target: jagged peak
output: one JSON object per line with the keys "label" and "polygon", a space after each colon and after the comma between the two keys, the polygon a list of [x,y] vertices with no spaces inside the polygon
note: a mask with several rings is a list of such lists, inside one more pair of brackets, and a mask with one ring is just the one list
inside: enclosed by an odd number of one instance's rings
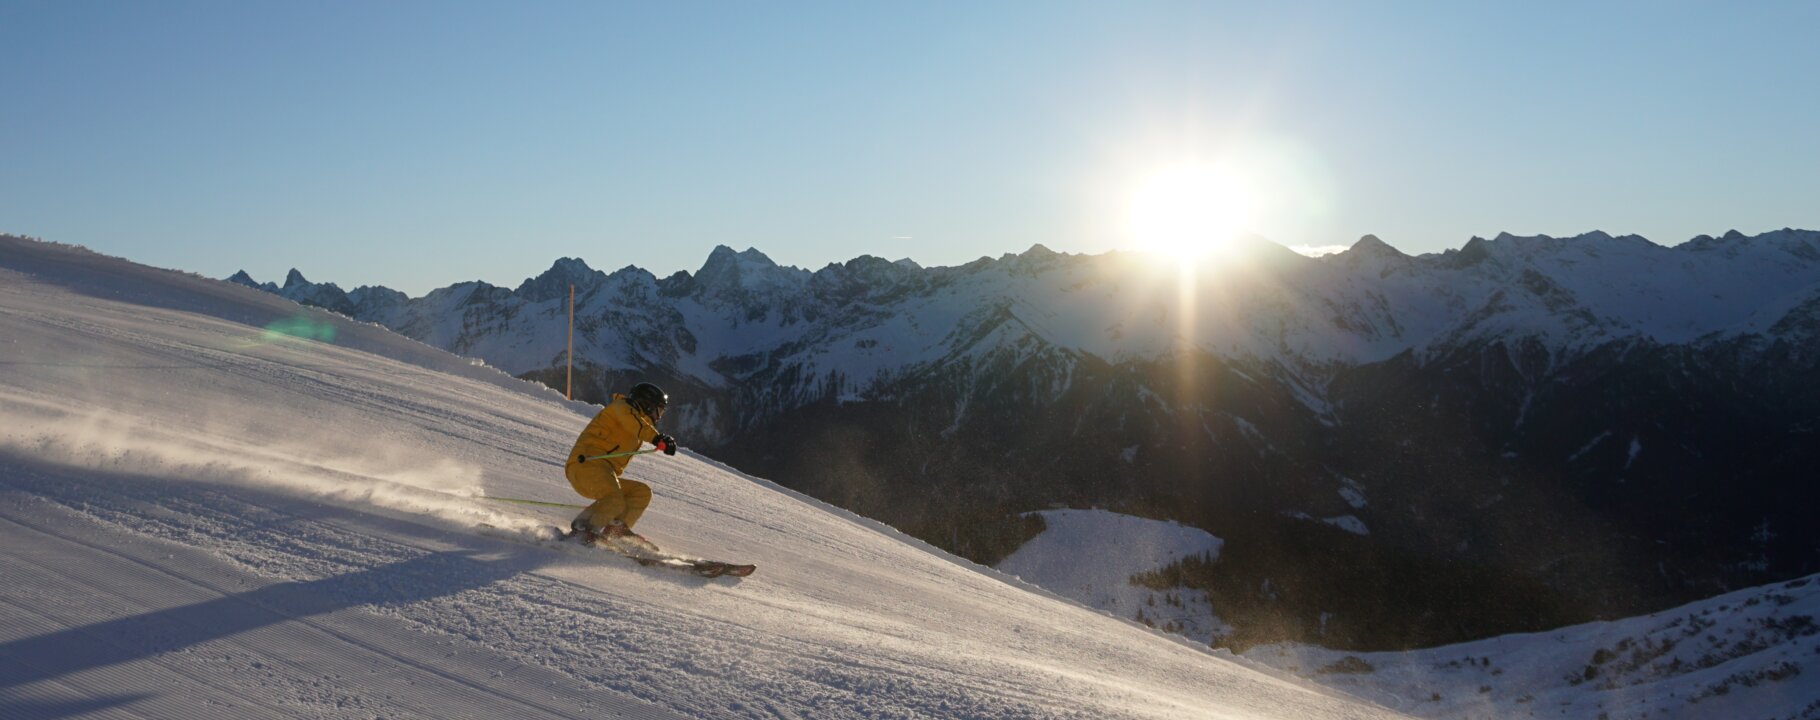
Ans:
{"label": "jagged peak", "polygon": [[632,264],[629,264],[607,275],[608,280],[637,280],[656,281],[657,279],[654,273]]}
{"label": "jagged peak", "polygon": [[660,295],[668,297],[680,297],[690,294],[697,286],[693,276],[686,271],[680,270],[656,281],[657,290]]}
{"label": "jagged peak", "polygon": [[856,267],[884,265],[889,265],[889,262],[880,257],[868,254],[862,254],[844,263],[837,263],[836,265],[851,267]]}
{"label": "jagged peak", "polygon": [[548,278],[555,278],[576,279],[604,275],[587,264],[583,259],[564,256],[555,260],[549,268],[535,278],[529,278],[526,282]]}
{"label": "jagged peak", "polygon": [[380,285],[375,286],[360,286],[346,293],[350,301],[359,304],[401,304],[406,302],[410,299],[405,293]]}
{"label": "jagged peak", "polygon": [[737,257],[743,262],[771,266],[777,266],[777,264],[766,255],[757,249],[749,246],[745,251],[738,253]]}
{"label": "jagged peak", "polygon": [[750,265],[765,267],[777,267],[778,265],[762,252],[750,246],[745,251],[736,251],[726,245],[722,244],[717,246],[712,250],[698,275],[712,268],[729,264]]}
{"label": "jagged peak", "polygon": [[288,289],[295,287],[309,285],[309,281],[304,277],[298,269],[292,268],[288,273],[285,281],[282,287]]}
{"label": "jagged peak", "polygon": [[[688,285],[690,291],[705,291],[715,295],[730,293],[737,295],[767,289],[799,288],[813,276],[812,272],[791,266],[780,266],[763,253],[754,248],[736,252],[724,245],[718,245]],[[671,284],[672,288],[683,289],[682,284]]]}
{"label": "jagged peak", "polygon": [[716,246],[702,266],[694,275],[696,282],[708,286],[714,286],[728,284],[738,284],[747,279],[747,271],[763,272],[778,267],[770,258],[755,248],[748,247],[745,251],[735,251],[725,244]]}
{"label": "jagged peak", "polygon": [[445,287],[433,290],[424,297],[431,298],[446,297],[461,294],[482,294],[503,289],[482,280],[469,280],[455,283]]}
{"label": "jagged peak", "polygon": [[1384,255],[1399,257],[1405,257],[1404,253],[1385,242],[1373,234],[1367,234],[1360,237],[1346,252],[1351,253],[1357,252],[1361,254]]}
{"label": "jagged peak", "polygon": [[[1558,237],[1547,234],[1540,234],[1525,236],[1516,235],[1508,232],[1500,232],[1489,242],[1498,243],[1507,243],[1520,246],[1541,245],[1556,245],[1567,243],[1636,244],[1636,243],[1653,244],[1645,237],[1635,234],[1614,235],[1601,229],[1595,229],[1570,236]],[[1481,240],[1475,235],[1474,240]]]}
{"label": "jagged peak", "polygon": [[1511,244],[1519,246],[1554,245],[1569,242],[1609,242],[1617,239],[1604,231],[1597,229],[1567,237],[1558,237],[1543,233],[1532,235],[1516,235],[1509,232],[1500,232],[1490,242],[1498,244]]}
{"label": "jagged peak", "polygon": [[557,259],[546,273],[552,272],[583,273],[593,272],[593,269],[583,260],[579,258],[571,258],[566,256]]}
{"label": "jagged peak", "polygon": [[606,279],[606,274],[592,268],[584,260],[564,256],[556,260],[549,269],[534,278],[528,278],[513,292],[531,302],[542,302],[566,296],[570,285],[575,285],[578,291],[584,291],[597,285]]}
{"label": "jagged peak", "polygon": [[863,254],[843,262],[832,262],[814,273],[814,277],[819,278],[839,277],[844,278],[860,275],[894,275],[917,269],[914,265],[907,267],[899,262],[893,262],[877,256]]}
{"label": "jagged peak", "polygon": [[1352,246],[1341,252],[1332,254],[1337,259],[1355,265],[1365,259],[1380,259],[1388,261],[1399,261],[1408,259],[1407,255],[1372,234],[1367,234],[1360,237]]}
{"label": "jagged peak", "polygon": [[1743,252],[1750,248],[1776,248],[1809,261],[1820,260],[1820,248],[1809,247],[1810,244],[1820,244],[1820,231],[1785,228],[1764,232],[1754,236],[1748,236],[1735,229],[1731,230],[1716,238],[1710,235],[1701,234],[1676,247],[1677,250],[1701,252],[1720,251],[1731,253]]}
{"label": "jagged peak", "polygon": [[734,257],[738,254],[732,247],[722,244],[717,244],[711,251],[707,259],[708,264],[717,260],[730,259]]}
{"label": "jagged peak", "polygon": [[872,255],[861,255],[843,263],[831,263],[814,273],[809,279],[809,286],[812,292],[825,296],[830,293],[841,294],[874,295],[891,291],[913,281],[916,273],[920,268],[905,265]]}
{"label": "jagged peak", "polygon": [[242,269],[225,279],[226,281],[256,287],[260,284],[246,271]]}
{"label": "jagged peak", "polygon": [[1461,267],[1473,266],[1483,262],[1491,257],[1490,243],[1482,237],[1472,236],[1452,259],[1456,266]]}
{"label": "jagged peak", "polygon": [[1040,243],[1034,243],[1025,251],[1021,253],[1003,253],[995,262],[1008,264],[1007,267],[1017,268],[1021,271],[1027,272],[1037,268],[1044,267],[1056,260],[1069,257],[1065,254],[1056,252]]}
{"label": "jagged peak", "polygon": [[[1498,233],[1489,240],[1481,236],[1474,235],[1458,250],[1448,249],[1441,254],[1439,261],[1444,267],[1463,268],[1477,265],[1497,256],[1508,258],[1530,255],[1564,247],[1572,243],[1610,243],[1619,240],[1599,229],[1566,238],[1558,238],[1545,234],[1522,236],[1505,231]],[[1626,241],[1635,236],[1625,236]]]}
{"label": "jagged peak", "polygon": [[1599,243],[1609,245],[1654,245],[1648,239],[1636,234],[1630,234],[1614,235],[1602,230],[1595,229],[1570,238],[1571,241],[1590,243]]}

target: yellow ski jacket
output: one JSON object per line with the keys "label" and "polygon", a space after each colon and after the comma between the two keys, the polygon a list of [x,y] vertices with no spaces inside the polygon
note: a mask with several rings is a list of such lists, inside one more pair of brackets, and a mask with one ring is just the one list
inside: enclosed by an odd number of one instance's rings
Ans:
{"label": "yellow ski jacket", "polygon": [[[643,443],[652,441],[658,433],[651,421],[629,405],[624,394],[614,394],[610,403],[600,411],[581,433],[569,454],[565,465],[572,466],[582,463],[581,458],[640,450]],[[603,462],[610,464],[615,476],[622,475],[632,456],[591,459],[587,463]]]}

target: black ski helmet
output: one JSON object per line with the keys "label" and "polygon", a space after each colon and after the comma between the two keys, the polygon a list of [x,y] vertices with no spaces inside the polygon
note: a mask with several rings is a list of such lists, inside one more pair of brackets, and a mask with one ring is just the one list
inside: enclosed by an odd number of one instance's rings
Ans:
{"label": "black ski helmet", "polygon": [[667,393],[655,385],[647,382],[638,384],[632,387],[627,396],[628,404],[653,420],[660,419],[668,403]]}

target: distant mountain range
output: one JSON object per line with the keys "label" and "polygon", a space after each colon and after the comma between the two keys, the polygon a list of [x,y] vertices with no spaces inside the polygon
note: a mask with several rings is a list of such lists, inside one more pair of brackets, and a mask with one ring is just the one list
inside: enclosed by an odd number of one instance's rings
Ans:
{"label": "distant mountain range", "polygon": [[1187,274],[1134,254],[1066,255],[1037,246],[1023,253],[938,269],[866,256],[813,271],[777,265],[756,250],[715,249],[699,271],[660,278],[632,266],[607,274],[568,257],[513,290],[470,281],[414,298],[379,286],[346,291],[290,273],[282,287],[238,274],[228,279],[338,312],[562,388],[568,286],[576,286],[577,396],[596,399],[642,378],[663,384],[674,398],[667,429],[711,456],[890,523],[978,561],[996,561],[1036,530],[1017,514],[1050,507],[1100,507],[1194,524],[1226,540],[1216,563],[1175,567],[1171,581],[1207,589],[1220,616],[1238,630],[1226,644],[1302,638],[1338,647],[1385,648],[1448,642],[1658,609],[1722,591],[1820,571],[1820,527],[1806,518],[1820,496],[1820,232],[1788,229],[1751,236],[1733,232],[1665,248],[1635,236],[1474,238],[1459,250],[1411,257],[1368,235],[1344,252],[1313,259],[1256,239]]}

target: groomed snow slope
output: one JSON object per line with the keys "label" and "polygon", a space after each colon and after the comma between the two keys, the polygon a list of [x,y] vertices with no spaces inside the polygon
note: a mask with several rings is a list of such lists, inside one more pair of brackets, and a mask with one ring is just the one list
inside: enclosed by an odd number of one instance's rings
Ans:
{"label": "groomed snow slope", "polygon": [[877,526],[698,457],[641,457],[630,473],[656,487],[657,499],[639,530],[674,550],[757,562],[760,573],[744,580],[707,580],[641,568],[618,558],[483,535],[480,522],[527,540],[569,513],[481,501],[480,494],[572,502],[557,462],[588,412],[543,390],[396,336],[243,287],[131,264],[73,248],[0,237],[0,717],[251,717],[1001,718],[1030,717],[1371,718],[1397,715],[1294,679],[1277,677],[1011,581]]}

